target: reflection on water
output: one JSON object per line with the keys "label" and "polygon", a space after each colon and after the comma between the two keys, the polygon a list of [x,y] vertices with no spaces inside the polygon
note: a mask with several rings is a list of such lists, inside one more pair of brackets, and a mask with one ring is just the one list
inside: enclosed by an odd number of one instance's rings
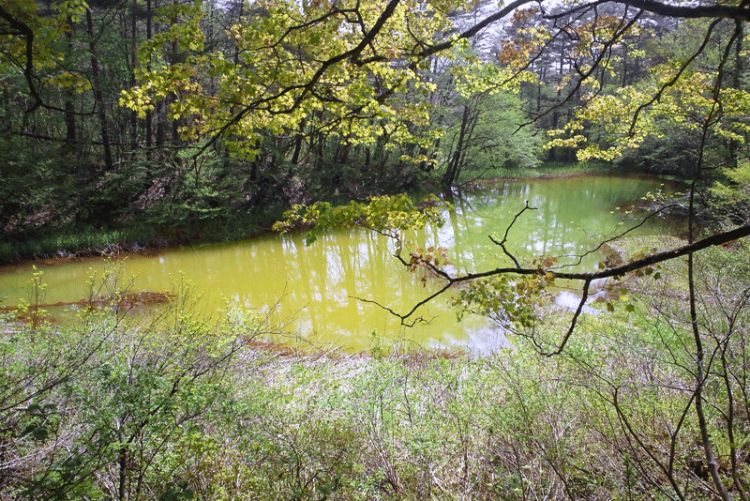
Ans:
{"label": "reflection on water", "polygon": [[[335,346],[354,351],[371,348],[374,333],[383,340],[427,346],[466,346],[478,353],[488,352],[505,343],[501,332],[481,318],[467,315],[459,324],[445,297],[427,306],[420,314],[431,322],[411,328],[402,327],[397,319],[376,306],[355,299],[371,299],[403,312],[441,284],[431,280],[425,284],[396,264],[385,238],[362,231],[349,231],[322,236],[312,246],[305,246],[301,235],[283,237],[272,235],[243,242],[168,250],[157,256],[130,256],[123,264],[124,275],[132,278],[134,290],[162,291],[173,288],[174,280],[182,273],[201,296],[199,306],[203,313],[215,313],[230,302],[252,309],[274,310],[273,318],[298,332],[305,341],[317,346]],[[433,227],[407,237],[416,244],[448,248],[452,271],[475,270],[508,264],[508,260],[488,238],[489,234],[501,235],[512,218],[527,201],[538,210],[526,211],[509,233],[509,248],[526,261],[540,255],[580,254],[638,220],[615,208],[632,202],[660,185],[657,181],[619,177],[586,177],[506,183],[456,200],[442,228]],[[86,275],[105,266],[103,260],[89,260],[45,268],[45,280],[49,285],[46,302],[80,299],[87,294]],[[0,275],[0,298],[13,305],[26,294],[24,288],[31,274],[30,266],[9,269]],[[637,230],[639,235],[665,231],[665,223],[655,220]],[[593,255],[584,259],[579,268],[593,269],[599,258]],[[574,263],[575,257],[562,258],[561,263]]]}

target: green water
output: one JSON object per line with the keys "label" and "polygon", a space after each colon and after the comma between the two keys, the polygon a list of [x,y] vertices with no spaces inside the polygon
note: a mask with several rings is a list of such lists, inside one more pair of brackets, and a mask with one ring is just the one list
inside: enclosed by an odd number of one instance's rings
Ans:
{"label": "green water", "polygon": [[[168,250],[154,256],[131,256],[120,262],[122,283],[132,283],[130,290],[169,291],[183,278],[192,286],[201,313],[216,315],[230,303],[269,313],[275,326],[295,336],[279,336],[274,340],[318,348],[336,347],[348,351],[368,350],[373,346],[375,333],[379,343],[447,347],[465,347],[478,354],[502,345],[504,335],[482,318],[467,316],[459,323],[444,298],[426,306],[420,314],[431,322],[408,328],[382,309],[354,298],[368,298],[403,312],[442,284],[436,280],[428,280],[424,286],[417,275],[407,272],[392,258],[387,239],[360,230],[326,235],[310,246],[305,246],[302,235],[283,237],[275,235],[228,244],[208,245]],[[587,176],[571,178],[508,182],[457,198],[443,228],[430,228],[412,238],[421,244],[447,248],[452,271],[485,269],[509,262],[487,236],[492,233],[499,236],[527,199],[538,210],[526,212],[509,233],[509,249],[528,260],[539,255],[571,255],[584,253],[603,239],[620,232],[640,219],[625,213],[625,208],[648,192],[659,189],[659,180],[604,176]],[[101,258],[42,267],[47,288],[45,303],[80,300],[88,295],[87,276],[109,265]],[[0,297],[6,305],[13,305],[26,296],[32,269],[31,265],[0,269]],[[669,224],[655,218],[633,233],[639,235],[669,232]],[[600,256],[589,256],[576,268],[593,270]],[[574,263],[575,257],[562,258],[561,263]]]}

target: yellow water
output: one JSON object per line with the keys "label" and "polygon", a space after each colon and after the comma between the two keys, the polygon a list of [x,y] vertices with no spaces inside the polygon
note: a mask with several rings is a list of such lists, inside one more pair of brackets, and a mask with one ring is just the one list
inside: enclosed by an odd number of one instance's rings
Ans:
{"label": "yellow water", "polygon": [[[303,235],[283,236],[274,235],[228,244],[206,245],[166,250],[154,256],[130,256],[121,262],[121,284],[129,283],[132,291],[169,291],[184,277],[198,296],[197,306],[203,314],[218,315],[229,303],[269,313],[276,327],[294,336],[276,336],[275,341],[319,348],[336,347],[348,351],[369,350],[375,342],[386,344],[394,342],[431,347],[465,347],[476,353],[487,352],[503,343],[503,334],[481,317],[467,316],[458,322],[445,297],[426,306],[419,314],[430,321],[410,328],[401,325],[398,319],[377,306],[355,298],[372,299],[402,313],[442,284],[433,278],[423,285],[416,274],[408,272],[392,258],[392,247],[385,238],[362,231],[342,231],[320,237],[314,244],[305,247]],[[526,260],[541,255],[579,254],[640,220],[625,213],[624,207],[660,186],[659,180],[604,176],[588,176],[562,179],[509,182],[455,199],[455,209],[446,215],[446,224],[441,228],[431,228],[411,237],[421,245],[447,247],[452,271],[480,270],[509,262],[488,238],[489,234],[501,235],[515,213],[522,208],[525,200],[539,210],[526,212],[509,233],[509,248]],[[43,267],[47,303],[78,300],[88,295],[87,275],[113,265],[102,259],[93,259]],[[31,265],[0,269],[0,297],[6,305],[14,305],[27,296]],[[634,233],[639,235],[668,232],[669,224],[655,218]],[[600,257],[593,255],[583,260],[578,269],[593,269]],[[571,257],[562,259],[562,263],[576,261]]]}

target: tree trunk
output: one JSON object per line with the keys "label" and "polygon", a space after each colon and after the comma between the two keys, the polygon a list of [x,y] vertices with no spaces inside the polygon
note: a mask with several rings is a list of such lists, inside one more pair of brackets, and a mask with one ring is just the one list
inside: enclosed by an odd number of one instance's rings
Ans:
{"label": "tree trunk", "polygon": [[[77,131],[74,99],[75,99],[74,91],[70,90],[65,92],[64,113],[64,119],[66,131],[66,137],[63,150],[63,156],[70,160],[76,157],[77,150]],[[68,19],[68,24],[69,28],[65,33],[68,55],[72,56],[74,49],[73,45],[74,27],[72,20]]]}
{"label": "tree trunk", "polygon": [[[152,122],[153,118],[151,110],[146,113],[145,124],[145,136],[147,152],[146,150],[147,159],[151,161],[152,135]],[[150,41],[152,37],[152,7],[151,0],[146,0],[146,39]],[[147,71],[151,70],[150,54],[149,56],[149,60],[147,64]]]}
{"label": "tree trunk", "polygon": [[470,108],[468,103],[466,103],[463,110],[458,139],[455,150],[454,150],[442,180],[442,184],[444,188],[449,188],[454,184],[457,179],[464,148],[464,144],[470,115]]}
{"label": "tree trunk", "polygon": [[541,102],[542,88],[546,75],[546,66],[543,66],[539,78],[540,78],[539,82],[537,86],[536,101],[536,111],[538,114],[541,110]]}
{"label": "tree trunk", "polygon": [[[162,100],[158,100],[156,106],[156,146],[159,150],[165,146],[167,125],[167,109],[169,97]],[[154,7],[158,8],[158,3],[156,3]]]}
{"label": "tree trunk", "polygon": [[105,106],[102,89],[102,81],[100,67],[96,47],[96,42],[94,36],[93,20],[90,8],[86,10],[86,26],[89,43],[92,78],[92,86],[98,118],[100,123],[102,144],[105,166],[107,170],[113,170],[113,161]]}
{"label": "tree trunk", "polygon": [[[137,63],[137,0],[132,0],[131,11],[131,31],[130,35],[131,41],[130,53],[131,63],[131,87],[135,87],[136,83],[136,79],[135,75]],[[137,148],[137,132],[138,128],[137,123],[138,120],[136,111],[132,111],[129,118],[130,124],[130,139],[132,152],[135,152]]]}
{"label": "tree trunk", "polygon": [[291,163],[295,165],[298,164],[303,142],[304,138],[303,133],[305,125],[305,121],[303,120],[300,125],[299,131],[295,137],[294,149],[292,154]]}
{"label": "tree trunk", "polygon": [[[732,87],[736,89],[740,89],[742,84],[743,60],[741,55],[742,49],[742,42],[744,35],[743,23],[737,22],[737,29],[739,32],[735,44],[735,56],[733,78],[732,83]],[[738,150],[739,146],[737,141],[732,139],[729,143],[729,150],[733,167],[737,169],[738,163]]]}
{"label": "tree trunk", "polygon": [[348,143],[344,143],[341,147],[338,163],[343,165],[347,163],[351,145]]}
{"label": "tree trunk", "polygon": [[[240,24],[244,13],[244,6],[245,0],[240,0],[240,3],[237,23]],[[235,66],[239,64],[239,45],[235,44],[234,50],[233,61]]]}
{"label": "tree trunk", "polygon": [[[172,144],[176,146],[179,142],[179,120],[174,120],[174,118],[171,122],[171,128]],[[177,63],[178,57],[178,51],[179,49],[177,41],[172,41],[171,46],[169,58],[169,62],[173,64]],[[169,99],[169,103],[175,102],[178,98],[174,96]]]}

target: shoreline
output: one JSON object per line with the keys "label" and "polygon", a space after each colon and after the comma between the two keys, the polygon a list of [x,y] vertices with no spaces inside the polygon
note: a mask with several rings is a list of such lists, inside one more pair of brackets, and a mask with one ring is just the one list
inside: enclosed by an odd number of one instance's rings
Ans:
{"label": "shoreline", "polygon": [[[186,241],[170,241],[168,237],[158,237],[151,243],[142,244],[135,239],[99,246],[89,246],[77,249],[59,248],[51,255],[27,256],[8,261],[4,260],[0,257],[0,273],[8,272],[16,268],[32,265],[54,266],[95,259],[107,258],[118,260],[132,256],[143,257],[155,257],[163,252],[203,245],[216,245],[224,243],[232,243],[255,239],[273,234],[270,225],[260,225],[254,229],[226,239],[216,238],[197,238]],[[525,170],[518,176],[496,176],[485,178],[478,177],[462,183],[455,188],[459,194],[461,190],[474,190],[493,187],[505,182],[536,181],[551,181],[557,179],[567,179],[579,177],[605,176],[610,177],[634,177],[646,179],[660,179],[670,183],[681,183],[677,180],[651,173],[628,170],[619,171],[615,169],[596,167],[565,171],[565,167],[541,168],[537,170]],[[561,172],[555,172],[558,168]]]}

